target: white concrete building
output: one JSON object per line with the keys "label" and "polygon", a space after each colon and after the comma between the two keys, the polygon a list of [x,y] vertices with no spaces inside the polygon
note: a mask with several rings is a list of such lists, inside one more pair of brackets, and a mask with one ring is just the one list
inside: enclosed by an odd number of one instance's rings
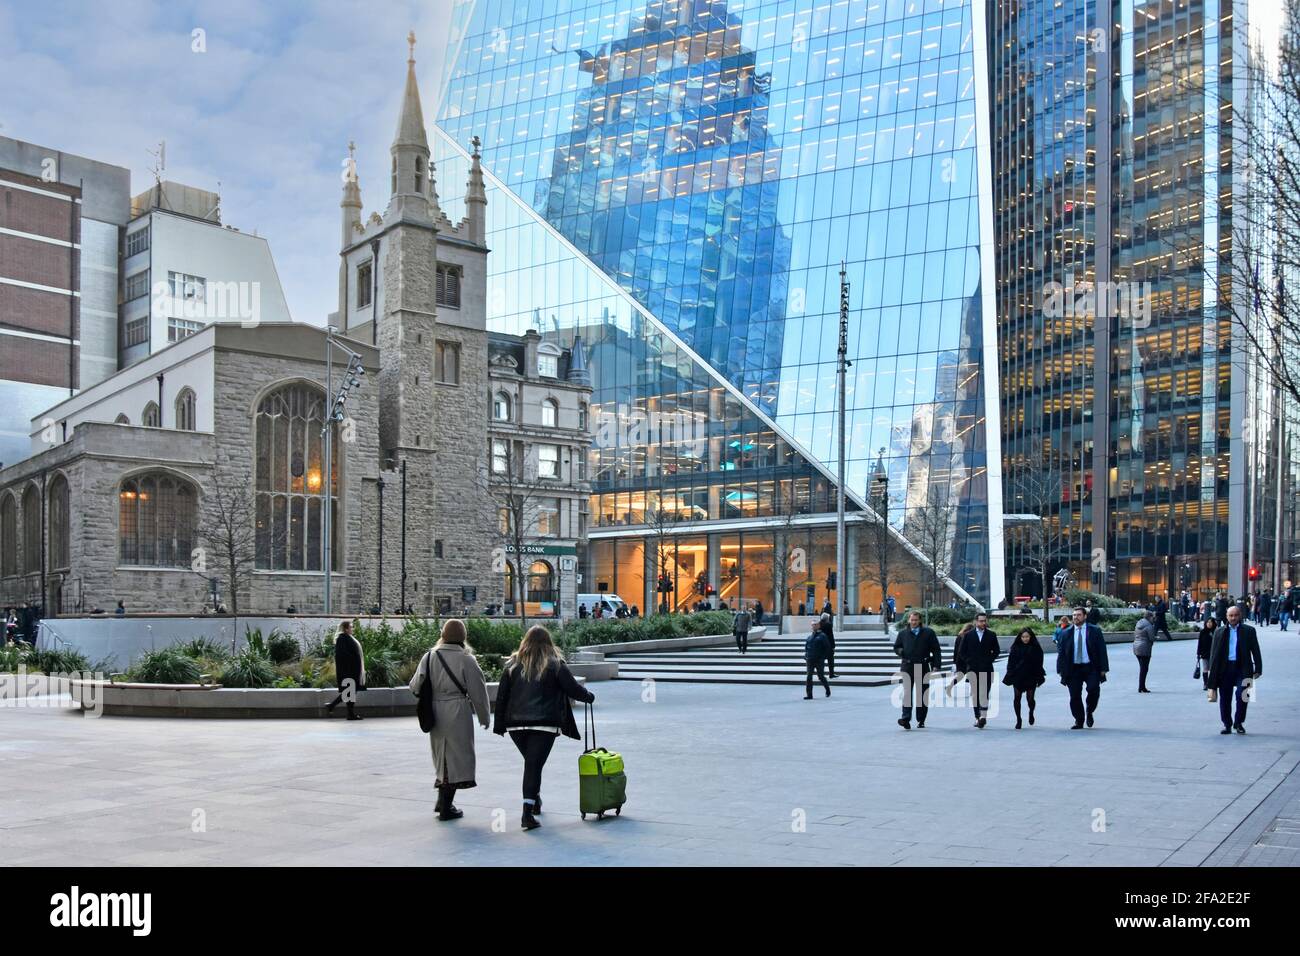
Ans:
{"label": "white concrete building", "polygon": [[249,327],[265,322],[292,321],[267,240],[222,224],[218,193],[164,181],[132,199],[132,219],[126,229],[122,259],[121,364],[124,368],[196,332],[209,322],[230,321]]}

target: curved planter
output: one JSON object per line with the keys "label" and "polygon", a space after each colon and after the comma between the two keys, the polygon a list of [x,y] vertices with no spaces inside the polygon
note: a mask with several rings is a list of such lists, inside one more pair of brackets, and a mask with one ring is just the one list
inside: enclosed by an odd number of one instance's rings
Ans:
{"label": "curved planter", "polygon": [[[331,715],[323,707],[337,695],[336,689],[225,688],[214,685],[185,685],[129,683],[74,679],[68,682],[68,690],[73,700],[83,712],[111,716],[208,718],[238,719],[243,718],[345,718],[345,709],[340,707]],[[356,709],[362,717],[414,717],[417,703],[407,686],[389,688],[372,688],[359,693]],[[617,671],[617,664],[575,664],[569,665],[580,682],[610,679]],[[489,700],[495,702],[498,684],[487,683]]]}

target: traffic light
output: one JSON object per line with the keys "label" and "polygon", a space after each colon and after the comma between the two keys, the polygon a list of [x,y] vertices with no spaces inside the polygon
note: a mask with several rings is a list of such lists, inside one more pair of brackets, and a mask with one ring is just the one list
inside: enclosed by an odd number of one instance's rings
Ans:
{"label": "traffic light", "polygon": [[828,570],[827,577],[827,590],[833,591],[836,590],[837,582],[837,572],[834,570]]}
{"label": "traffic light", "polygon": [[1248,573],[1249,580],[1254,581],[1258,580],[1260,576],[1260,572],[1258,566],[1253,566],[1249,568]]}

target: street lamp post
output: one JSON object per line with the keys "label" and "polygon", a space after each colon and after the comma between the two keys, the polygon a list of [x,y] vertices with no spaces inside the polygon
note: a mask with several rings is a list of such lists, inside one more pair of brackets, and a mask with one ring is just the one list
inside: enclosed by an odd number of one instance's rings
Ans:
{"label": "street lamp post", "polygon": [[[324,572],[323,604],[325,614],[331,614],[332,598],[333,549],[332,542],[333,470],[332,465],[334,424],[344,420],[344,405],[351,389],[360,385],[365,372],[360,355],[346,348],[334,338],[335,327],[327,325],[326,332],[327,398],[333,396],[322,432],[324,443],[324,496],[322,522],[322,565]],[[332,364],[333,348],[337,348],[349,355],[349,362],[337,395],[333,394]]]}
{"label": "street lamp post", "polygon": [[836,546],[837,571],[836,576],[836,629],[841,632],[844,627],[844,609],[847,584],[845,577],[846,565],[845,557],[846,541],[845,518],[846,496],[845,490],[846,452],[846,371],[850,363],[847,358],[848,313],[849,309],[849,284],[846,279],[845,265],[842,260],[840,274],[840,308],[837,356],[838,453],[838,488]]}

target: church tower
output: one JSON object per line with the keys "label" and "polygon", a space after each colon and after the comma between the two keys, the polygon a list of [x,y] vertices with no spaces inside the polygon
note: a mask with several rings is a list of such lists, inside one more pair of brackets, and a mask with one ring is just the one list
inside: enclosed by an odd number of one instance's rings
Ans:
{"label": "church tower", "polygon": [[364,605],[379,601],[387,612],[403,599],[419,613],[444,615],[482,609],[493,590],[492,555],[494,508],[488,488],[485,190],[475,147],[463,222],[453,225],[439,207],[416,75],[413,32],[397,128],[390,150],[390,190],[386,210],[362,223],[358,184],[345,181],[342,205],[344,239],[340,310],[336,322],[347,335],[379,346],[379,441],[383,489],[374,488],[373,525],[383,524],[382,546],[377,531],[370,547],[376,556],[360,599]]}

